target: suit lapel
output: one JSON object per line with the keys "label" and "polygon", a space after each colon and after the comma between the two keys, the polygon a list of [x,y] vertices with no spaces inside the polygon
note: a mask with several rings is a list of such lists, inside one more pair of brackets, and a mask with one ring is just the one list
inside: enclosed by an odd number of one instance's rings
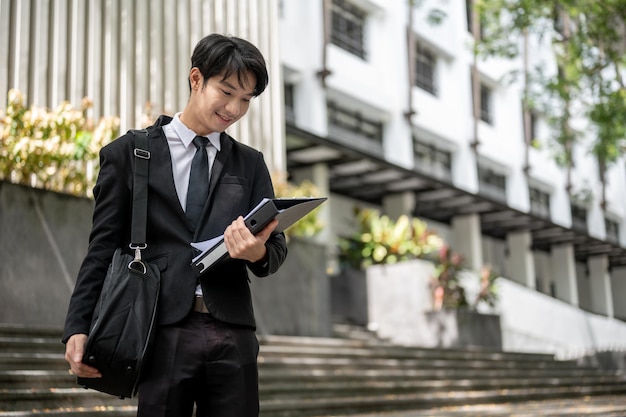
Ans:
{"label": "suit lapel", "polygon": [[174,181],[171,156],[166,138],[161,127],[157,127],[154,129],[149,129],[150,134],[149,139],[150,141],[149,146],[151,154],[151,166],[153,168],[150,172],[149,176],[153,183],[153,188],[162,192],[163,198],[171,199],[171,207],[177,207],[177,212],[186,222],[187,218],[179,200]]}
{"label": "suit lapel", "polygon": [[[210,177],[209,192],[208,196],[207,201],[211,201],[213,193],[218,183],[223,171],[224,166],[232,148],[232,144],[227,135],[223,131],[220,136],[220,140],[221,150],[217,154],[212,167]],[[205,213],[208,205],[205,205]]]}

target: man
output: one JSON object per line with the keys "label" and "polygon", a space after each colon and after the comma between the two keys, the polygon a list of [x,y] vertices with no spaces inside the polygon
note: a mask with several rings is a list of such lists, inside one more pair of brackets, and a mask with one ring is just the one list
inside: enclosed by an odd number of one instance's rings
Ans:
{"label": "man", "polygon": [[[249,212],[263,197],[274,197],[270,175],[261,153],[236,141],[223,131],[246,114],[252,98],[262,93],[267,86],[268,76],[264,59],[257,48],[243,39],[213,34],[202,39],[194,49],[189,76],[190,97],[183,111],[173,117],[161,116],[148,131],[151,156],[148,189],[147,245],[142,258],[160,265],[161,274],[158,326],[153,350],[139,386],[138,417],[191,416],[195,402],[198,416],[226,417],[259,416],[257,361],[258,347],[247,272],[248,267],[256,276],[266,276],[276,271],[284,261],[287,252],[284,234],[271,234],[277,224],[276,219],[255,236],[248,230],[241,216]],[[94,190],[95,205],[88,252],[80,269],[68,310],[63,340],[66,345],[65,357],[75,375],[88,378],[100,377],[99,370],[81,363],[93,312],[110,260],[117,247],[129,248],[134,155],[133,135],[126,134],[103,148],[100,153],[101,170]],[[222,234],[231,259],[211,269],[198,278],[191,266],[192,253],[191,242],[209,239]],[[189,181],[196,152],[205,152],[210,169],[208,195],[195,202],[187,202],[203,193],[194,191]],[[195,210],[199,219],[190,218]]]}

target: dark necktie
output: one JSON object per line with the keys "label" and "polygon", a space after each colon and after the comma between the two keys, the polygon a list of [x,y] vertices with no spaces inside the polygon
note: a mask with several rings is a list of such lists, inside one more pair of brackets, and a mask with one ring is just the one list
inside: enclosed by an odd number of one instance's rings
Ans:
{"label": "dark necktie", "polygon": [[186,214],[195,229],[198,221],[203,209],[208,196],[209,180],[208,154],[205,147],[209,144],[209,139],[201,136],[195,136],[193,143],[197,149],[192,161],[188,189],[186,207]]}

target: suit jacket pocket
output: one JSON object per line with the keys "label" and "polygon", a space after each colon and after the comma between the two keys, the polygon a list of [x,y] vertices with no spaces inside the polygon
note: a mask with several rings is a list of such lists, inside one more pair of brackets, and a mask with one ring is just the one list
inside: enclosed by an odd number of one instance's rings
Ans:
{"label": "suit jacket pocket", "polygon": [[217,226],[217,229],[213,231],[216,235],[222,234],[227,225],[238,216],[247,214],[248,202],[248,194],[249,180],[243,177],[228,175],[224,175],[221,179],[215,191],[215,195],[212,196],[211,218],[212,222],[218,222],[211,225],[213,227]]}

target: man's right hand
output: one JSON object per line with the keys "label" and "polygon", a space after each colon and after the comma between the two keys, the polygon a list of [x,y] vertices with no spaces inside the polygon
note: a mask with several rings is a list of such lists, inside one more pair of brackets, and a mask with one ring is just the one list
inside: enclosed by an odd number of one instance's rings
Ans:
{"label": "man's right hand", "polygon": [[74,334],[69,339],[66,344],[65,360],[70,364],[70,373],[71,373],[79,377],[88,378],[99,378],[103,376],[97,369],[82,363],[82,360],[87,339],[87,335],[83,334]]}

